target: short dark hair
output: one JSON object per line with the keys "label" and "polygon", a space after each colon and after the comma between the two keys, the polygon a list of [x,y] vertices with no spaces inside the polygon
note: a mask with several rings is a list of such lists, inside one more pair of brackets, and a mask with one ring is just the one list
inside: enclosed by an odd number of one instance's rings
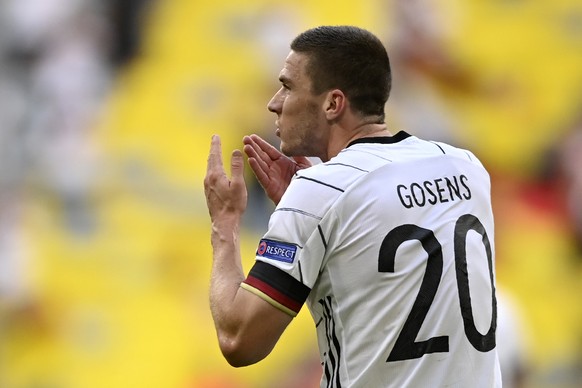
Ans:
{"label": "short dark hair", "polygon": [[307,74],[312,82],[312,91],[316,94],[335,88],[342,90],[349,99],[354,110],[366,115],[380,115],[384,120],[384,107],[388,99],[391,87],[391,71],[388,55],[384,46],[378,37],[366,30],[355,26],[321,26],[302,32],[291,42],[291,50],[308,55]]}

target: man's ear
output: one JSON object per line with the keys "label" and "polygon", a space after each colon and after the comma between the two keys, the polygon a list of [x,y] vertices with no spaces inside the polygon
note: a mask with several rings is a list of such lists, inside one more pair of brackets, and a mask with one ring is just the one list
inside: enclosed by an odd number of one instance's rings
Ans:
{"label": "man's ear", "polygon": [[345,95],[341,90],[337,89],[333,89],[327,93],[324,107],[327,120],[333,120],[340,116],[344,112],[347,107],[348,102]]}

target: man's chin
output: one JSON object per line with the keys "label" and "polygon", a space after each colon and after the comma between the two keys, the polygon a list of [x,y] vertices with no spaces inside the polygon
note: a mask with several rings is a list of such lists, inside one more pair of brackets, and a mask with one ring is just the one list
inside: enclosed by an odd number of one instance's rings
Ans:
{"label": "man's chin", "polygon": [[281,140],[280,146],[280,150],[284,155],[289,157],[293,156],[292,154],[292,150],[290,150],[288,146],[282,141]]}

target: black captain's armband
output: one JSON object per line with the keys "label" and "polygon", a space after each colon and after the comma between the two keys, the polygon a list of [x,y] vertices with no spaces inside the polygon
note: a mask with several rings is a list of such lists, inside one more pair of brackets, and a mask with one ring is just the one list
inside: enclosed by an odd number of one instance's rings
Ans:
{"label": "black captain's armband", "polygon": [[401,203],[406,208],[423,207],[429,205],[434,205],[438,203],[445,203],[460,200],[470,200],[472,196],[470,188],[468,185],[468,178],[464,175],[439,178],[432,180],[428,180],[421,182],[414,182],[406,185],[400,184],[396,186],[396,190]]}

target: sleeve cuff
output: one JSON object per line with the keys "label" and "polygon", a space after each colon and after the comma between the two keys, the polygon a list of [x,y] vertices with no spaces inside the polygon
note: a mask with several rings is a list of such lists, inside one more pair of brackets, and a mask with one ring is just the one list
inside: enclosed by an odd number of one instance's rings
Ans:
{"label": "sleeve cuff", "polygon": [[241,287],[253,293],[284,312],[294,317],[297,315],[308,296],[311,289],[284,271],[270,264],[260,261],[256,261],[243,283],[241,283]]}

